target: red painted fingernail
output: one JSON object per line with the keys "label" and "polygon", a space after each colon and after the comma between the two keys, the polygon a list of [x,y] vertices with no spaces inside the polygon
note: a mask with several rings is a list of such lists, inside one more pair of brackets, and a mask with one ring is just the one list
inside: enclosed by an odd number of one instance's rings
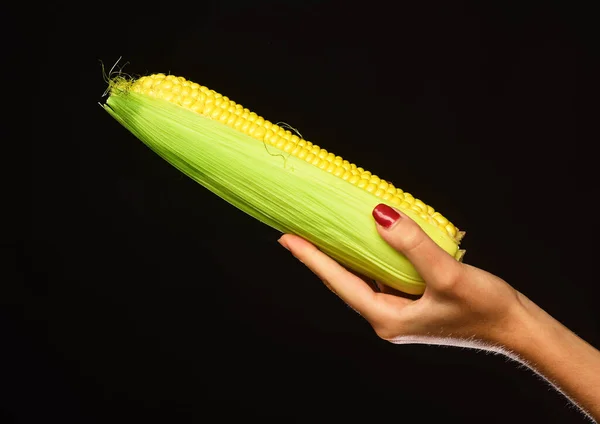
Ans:
{"label": "red painted fingernail", "polygon": [[400,214],[392,208],[384,204],[378,204],[373,210],[372,214],[377,223],[383,227],[387,229],[391,227],[400,217]]}

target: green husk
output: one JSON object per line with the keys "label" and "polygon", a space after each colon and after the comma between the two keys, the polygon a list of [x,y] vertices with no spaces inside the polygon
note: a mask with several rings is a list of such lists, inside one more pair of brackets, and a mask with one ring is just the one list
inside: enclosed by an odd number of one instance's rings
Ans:
{"label": "green husk", "polygon": [[[146,95],[113,88],[103,108],[155,152],[182,172],[229,203],[266,224],[284,233],[296,234],[306,239],[348,268],[363,275],[410,294],[421,294],[424,290],[424,282],[407,259],[392,248],[380,237],[371,214],[374,207],[383,201],[374,195],[312,165],[216,121],[163,100]],[[419,224],[441,246],[453,256],[458,247],[437,228],[421,220]],[[403,212],[419,221],[412,211]]]}

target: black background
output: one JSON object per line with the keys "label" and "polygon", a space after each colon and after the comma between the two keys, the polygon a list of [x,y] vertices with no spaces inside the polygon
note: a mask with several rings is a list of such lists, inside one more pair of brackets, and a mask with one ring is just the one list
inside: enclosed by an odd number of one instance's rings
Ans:
{"label": "black background", "polygon": [[[275,242],[280,234],[236,210],[175,170],[132,136],[97,105],[105,89],[100,60],[109,68],[122,55],[128,74],[170,72],[206,85],[274,122],[283,120],[298,128],[304,137],[391,181],[440,210],[467,232],[465,261],[499,275],[593,345],[600,346],[595,243],[598,237],[597,188],[597,100],[592,91],[598,72],[590,9],[549,2],[335,2],[200,2],[189,3],[94,2],[78,6],[46,5],[6,22],[14,29],[5,43],[13,56],[11,71],[28,77],[23,109],[13,103],[14,120],[23,123],[14,142],[23,144],[28,153],[13,160],[22,166],[9,180],[19,197],[18,218],[26,217],[25,227],[6,225],[10,279],[4,281],[1,312],[0,421],[22,423],[186,422],[248,420],[287,422],[537,422],[581,423],[585,420],[539,378],[498,356],[450,348],[392,345],[378,339],[367,323],[328,291],[313,275]],[[3,86],[18,89],[17,79],[7,77]]]}

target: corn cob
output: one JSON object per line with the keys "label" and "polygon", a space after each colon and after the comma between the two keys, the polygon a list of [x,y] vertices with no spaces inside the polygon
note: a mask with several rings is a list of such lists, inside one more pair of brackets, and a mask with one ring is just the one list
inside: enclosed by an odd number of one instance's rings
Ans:
{"label": "corn cob", "polygon": [[132,80],[119,77],[110,80],[108,98],[104,108],[142,141],[177,168],[230,203],[265,223],[283,232],[290,232],[303,236],[349,268],[407,293],[420,294],[424,289],[424,282],[406,259],[381,241],[370,218],[370,212],[377,203],[385,203],[402,211],[413,219],[445,250],[460,261],[464,252],[458,246],[464,234],[435,209],[389,182],[294,134],[288,129],[267,120],[216,92],[182,77],[162,74],[155,74]]}

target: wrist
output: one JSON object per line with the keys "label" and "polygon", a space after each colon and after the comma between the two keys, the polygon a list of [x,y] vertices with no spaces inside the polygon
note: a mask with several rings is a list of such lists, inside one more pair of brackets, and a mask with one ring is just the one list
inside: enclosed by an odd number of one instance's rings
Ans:
{"label": "wrist", "polygon": [[512,306],[507,313],[497,331],[492,335],[492,342],[502,346],[519,355],[528,357],[535,353],[539,343],[543,340],[553,318],[546,314],[542,309],[520,292],[516,292],[515,300]]}
{"label": "wrist", "polygon": [[526,365],[542,377],[552,386],[564,395],[588,417],[600,417],[600,410],[598,392],[600,385],[600,355],[597,349],[578,336],[522,294],[518,293],[519,306],[514,309],[511,320],[513,331],[504,333],[503,339],[498,341],[508,352],[509,356]]}
{"label": "wrist", "polygon": [[508,331],[503,332],[501,337],[497,342],[517,355],[532,366],[539,366],[543,368],[549,364],[569,361],[576,349],[588,344],[520,292],[516,292],[518,301],[513,309],[509,320]]}

